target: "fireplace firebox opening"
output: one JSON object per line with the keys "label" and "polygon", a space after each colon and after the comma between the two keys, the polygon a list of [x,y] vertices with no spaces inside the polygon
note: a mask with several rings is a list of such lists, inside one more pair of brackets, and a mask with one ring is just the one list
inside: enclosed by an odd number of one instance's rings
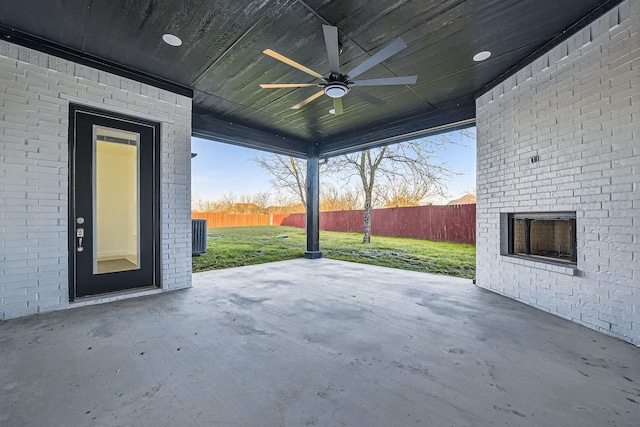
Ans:
{"label": "fireplace firebox opening", "polygon": [[576,212],[552,212],[550,213],[513,213],[507,215],[508,227],[508,254],[540,260],[558,262],[571,265],[577,265],[576,220]]}

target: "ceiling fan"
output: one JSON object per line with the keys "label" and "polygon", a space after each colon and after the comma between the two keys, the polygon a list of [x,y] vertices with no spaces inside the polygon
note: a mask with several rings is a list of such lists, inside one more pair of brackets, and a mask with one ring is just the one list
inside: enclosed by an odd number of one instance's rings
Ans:
{"label": "ceiling fan", "polygon": [[261,88],[268,89],[311,87],[317,86],[323,89],[290,108],[299,109],[325,94],[333,99],[334,109],[334,114],[338,115],[343,113],[342,97],[351,92],[363,100],[376,105],[382,105],[386,102],[353,88],[354,87],[415,84],[418,76],[410,76],[357,80],[352,80],[361,74],[407,47],[405,43],[399,38],[347,73],[341,75],[339,67],[339,55],[341,47],[338,42],[338,31],[336,26],[323,25],[324,36],[329,63],[330,72],[328,76],[324,76],[270,49],[265,49],[263,53],[300,70],[323,81],[319,83],[310,83],[260,84]]}

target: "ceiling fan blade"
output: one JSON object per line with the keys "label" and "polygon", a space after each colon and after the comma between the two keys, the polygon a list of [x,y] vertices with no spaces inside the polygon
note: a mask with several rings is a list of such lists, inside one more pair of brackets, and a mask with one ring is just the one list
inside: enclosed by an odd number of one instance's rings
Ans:
{"label": "ceiling fan blade", "polygon": [[362,87],[365,86],[373,86],[396,85],[406,85],[415,84],[417,80],[417,76],[402,76],[404,77],[381,78],[375,79],[357,80],[352,82],[354,86]]}
{"label": "ceiling fan blade", "polygon": [[339,75],[339,50],[338,35],[338,31],[337,27],[328,25],[323,25],[323,30],[330,70],[331,74]]}
{"label": "ceiling fan blade", "polygon": [[371,104],[378,106],[382,106],[386,105],[386,102],[380,99],[356,89],[351,89],[350,93],[351,93],[363,100]]}
{"label": "ceiling fan blade", "polygon": [[308,98],[290,108],[293,109],[299,109],[304,106],[318,98],[324,94],[324,90],[321,90]]}
{"label": "ceiling fan blade", "polygon": [[333,101],[334,109],[334,113],[335,115],[339,115],[343,114],[343,105],[342,98],[334,98]]}
{"label": "ceiling fan blade", "polygon": [[295,83],[293,84],[260,84],[260,87],[264,89],[271,89],[286,88],[290,88],[311,87],[318,86],[318,84],[312,83]]}
{"label": "ceiling fan blade", "polygon": [[399,38],[378,52],[355,68],[350,72],[346,74],[351,79],[356,77],[374,66],[380,63],[386,59],[394,55],[407,47],[407,45]]}
{"label": "ceiling fan blade", "polygon": [[325,78],[320,74],[292,60],[270,49],[265,49],[263,53],[276,59],[287,64],[304,72],[319,79]]}

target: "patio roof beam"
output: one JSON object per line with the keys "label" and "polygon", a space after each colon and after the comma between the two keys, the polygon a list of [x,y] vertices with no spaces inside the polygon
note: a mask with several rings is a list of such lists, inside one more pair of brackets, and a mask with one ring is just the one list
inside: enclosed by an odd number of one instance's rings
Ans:
{"label": "patio roof beam", "polygon": [[244,147],[301,158],[307,158],[307,143],[298,139],[276,134],[265,130],[260,130],[227,120],[220,119],[208,114],[197,112],[192,112],[192,135],[198,137],[219,142],[223,142]]}
{"label": "patio roof beam", "polygon": [[378,147],[442,133],[475,126],[475,106],[463,106],[459,104],[453,104],[444,110],[429,108],[420,112],[414,112],[403,117],[402,119],[380,123],[374,123],[364,131],[340,135],[320,142],[320,157],[325,158]]}

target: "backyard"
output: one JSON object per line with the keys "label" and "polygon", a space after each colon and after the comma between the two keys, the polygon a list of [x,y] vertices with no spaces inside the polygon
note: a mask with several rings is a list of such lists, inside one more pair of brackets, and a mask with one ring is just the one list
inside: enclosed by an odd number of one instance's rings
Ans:
{"label": "backyard", "polygon": [[[362,234],[352,233],[320,231],[320,248],[325,258],[424,272],[447,275],[471,279],[475,278],[475,245],[391,237],[373,236],[370,244],[362,245]],[[207,245],[207,254],[193,258],[193,271],[197,272],[298,258],[302,257],[305,251],[306,237],[305,230],[293,227],[273,226],[258,226],[254,227],[208,228]]]}

